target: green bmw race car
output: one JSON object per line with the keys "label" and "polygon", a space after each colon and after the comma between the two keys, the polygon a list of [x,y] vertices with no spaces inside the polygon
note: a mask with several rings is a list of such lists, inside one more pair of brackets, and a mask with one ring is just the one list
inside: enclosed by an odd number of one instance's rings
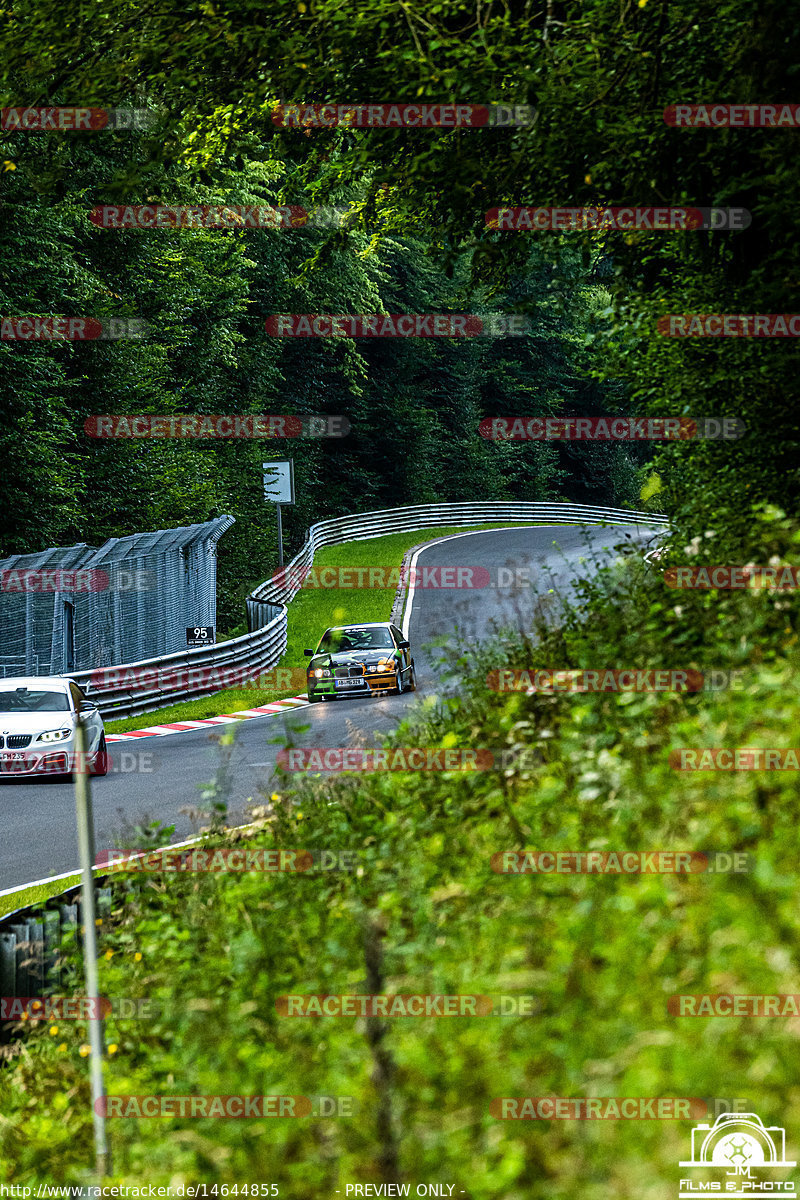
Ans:
{"label": "green bmw race car", "polygon": [[399,693],[416,690],[415,668],[409,643],[396,626],[388,622],[380,622],[329,628],[323,635],[316,650],[307,649],[303,652],[311,659],[307,669],[308,701],[312,703],[347,695],[361,696],[391,692]]}

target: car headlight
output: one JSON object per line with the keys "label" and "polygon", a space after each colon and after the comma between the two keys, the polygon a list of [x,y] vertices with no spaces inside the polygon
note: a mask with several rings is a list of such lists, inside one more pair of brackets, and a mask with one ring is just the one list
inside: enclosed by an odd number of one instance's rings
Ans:
{"label": "car headlight", "polygon": [[68,739],[72,734],[72,730],[68,728],[64,729],[46,731],[40,734],[36,739],[37,742],[58,742]]}
{"label": "car headlight", "polygon": [[327,668],[315,668],[311,673],[313,677],[318,679],[323,678],[331,677],[331,670]]}

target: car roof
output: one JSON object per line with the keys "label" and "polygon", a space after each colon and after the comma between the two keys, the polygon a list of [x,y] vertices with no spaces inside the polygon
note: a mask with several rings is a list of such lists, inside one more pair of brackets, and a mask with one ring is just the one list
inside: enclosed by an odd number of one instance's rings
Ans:
{"label": "car roof", "polygon": [[72,680],[63,677],[43,676],[35,676],[33,677],[16,677],[0,678],[0,690],[15,690],[22,687],[34,690],[42,690],[40,689],[67,691]]}
{"label": "car roof", "polygon": [[355,623],[343,626],[330,627],[325,632],[351,630],[358,629],[381,628],[389,628],[391,622],[365,622],[361,623]]}

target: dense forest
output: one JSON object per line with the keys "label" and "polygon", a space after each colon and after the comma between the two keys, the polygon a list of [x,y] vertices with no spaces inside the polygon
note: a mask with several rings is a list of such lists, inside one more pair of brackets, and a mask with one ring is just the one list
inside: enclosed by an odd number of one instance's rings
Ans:
{"label": "dense forest", "polygon": [[[380,4],[341,14],[333,1],[277,5],[267,21],[249,4],[165,6],[144,16],[132,2],[109,12],[44,4],[7,24],[3,68],[8,104],[36,96],[50,105],[116,103],[148,115],[136,129],[28,133],[3,120],[0,225],[4,262],[16,265],[2,280],[2,316],[134,317],[148,326],[140,341],[0,341],[0,450],[4,464],[2,554],[168,526],[231,512],[238,520],[221,547],[221,625],[238,623],[242,591],[275,566],[274,516],[260,494],[261,461],[293,455],[300,487],[286,527],[293,547],[312,520],[370,508],[465,497],[565,498],[665,510],[694,530],[717,517],[743,532],[754,501],[793,502],[797,495],[796,349],[792,339],[666,338],[656,331],[664,313],[789,312],[798,275],[793,130],[680,129],[665,123],[666,104],[762,90],[779,101],[791,80],[795,27],[786,6],[723,4],[705,17],[685,2],[548,4],[545,14],[514,3],[468,16],[451,0],[427,12]],[[486,416],[612,413],[739,417],[748,429],[739,441],[662,443],[490,442],[477,429]],[[274,115],[280,98],[311,102],[349,95],[523,103],[535,112],[533,123],[507,128],[368,129],[280,123]],[[500,232],[486,224],[492,206],[565,203],[712,204],[747,208],[753,223],[742,231]],[[181,439],[99,441],[83,431],[91,413],[341,413],[352,425],[347,439],[262,441]],[[531,324],[523,337],[281,339],[265,332],[270,314],[289,313],[522,313]],[[120,204],[300,206],[312,215],[307,224],[283,229],[100,229],[89,217],[95,205]],[[531,52],[518,61],[520,37]]]}
{"label": "dense forest", "polygon": [[[3,311],[11,319],[29,315],[93,318],[103,324],[126,317],[146,323],[138,339],[5,341],[0,347],[6,380],[2,441],[7,520],[1,551],[9,553],[204,520],[229,511],[238,521],[221,546],[221,614],[235,623],[242,591],[268,574],[275,562],[275,522],[261,491],[261,463],[271,457],[295,457],[298,505],[287,514],[289,539],[296,543],[311,520],[374,508],[465,498],[571,499],[636,505],[636,465],[643,457],[642,443],[493,442],[478,433],[484,416],[617,412],[623,403],[619,387],[592,379],[585,342],[593,315],[610,298],[601,280],[606,262],[598,251],[586,265],[571,247],[552,261],[532,246],[526,260],[501,291],[471,280],[467,252],[449,266],[420,235],[385,234],[333,229],[315,221],[316,212],[298,184],[284,189],[312,207],[308,226],[292,229],[100,229],[91,221],[89,203],[104,194],[97,181],[111,178],[129,144],[116,146],[84,140],[71,149],[72,171],[55,196],[31,197],[25,162],[5,176],[4,249],[23,268],[6,286]],[[84,432],[88,416],[119,413],[281,414],[346,416],[351,432],[343,439],[97,439]],[[344,339],[275,338],[264,327],[272,313],[524,313],[530,333],[505,336]],[[200,199],[234,207],[275,205],[279,191],[262,163],[248,160],[218,188],[200,188]],[[171,166],[148,182],[148,192],[181,204],[192,188],[186,170]],[[43,169],[49,154],[38,144],[29,169]]]}

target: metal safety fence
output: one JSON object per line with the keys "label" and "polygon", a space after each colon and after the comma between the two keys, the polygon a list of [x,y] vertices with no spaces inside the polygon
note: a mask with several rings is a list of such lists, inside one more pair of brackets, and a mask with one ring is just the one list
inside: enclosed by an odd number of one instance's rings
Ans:
{"label": "metal safety fence", "polygon": [[249,633],[214,646],[195,648],[104,670],[71,672],[71,676],[90,691],[105,718],[119,718],[152,711],[165,706],[213,693],[257,677],[278,664],[287,647],[287,606],[300,589],[320,547],[364,540],[388,534],[441,527],[465,527],[489,524],[540,522],[559,524],[632,525],[660,530],[668,525],[665,515],[579,504],[503,501],[437,503],[368,512],[323,521],[312,525],[301,549],[287,565],[253,591],[246,601]]}
{"label": "metal safety fence", "polygon": [[185,645],[187,626],[214,626],[216,617],[216,544],[235,519],[228,515],[200,524],[110,539],[98,548],[83,543],[0,560],[0,677],[73,673],[175,652]]}

